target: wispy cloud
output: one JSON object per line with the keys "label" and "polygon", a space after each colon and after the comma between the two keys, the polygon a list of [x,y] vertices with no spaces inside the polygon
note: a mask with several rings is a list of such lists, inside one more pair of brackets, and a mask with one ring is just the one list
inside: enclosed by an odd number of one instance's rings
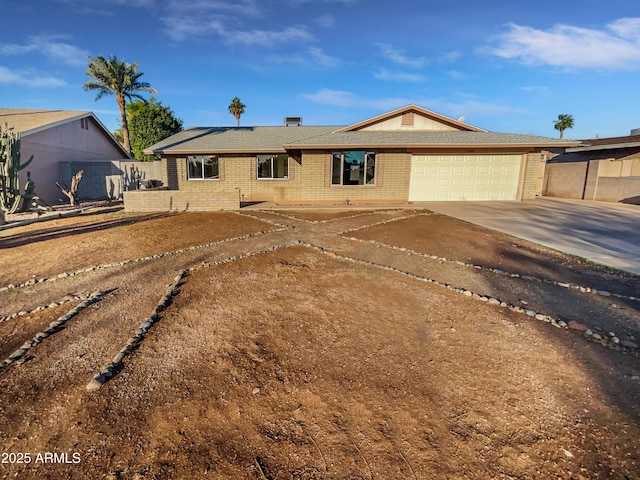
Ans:
{"label": "wispy cloud", "polygon": [[359,108],[383,111],[392,110],[410,104],[424,105],[431,110],[455,118],[463,116],[468,120],[480,116],[487,116],[506,115],[516,113],[522,114],[527,112],[497,103],[479,101],[469,96],[459,93],[460,101],[456,101],[428,98],[406,98],[398,97],[371,99],[361,97],[354,93],[347,91],[327,89],[321,89],[315,93],[309,94],[302,94],[304,98],[315,103],[337,107],[352,108]]}
{"label": "wispy cloud", "polygon": [[328,55],[321,49],[313,46],[302,53],[298,53],[287,55],[273,55],[268,57],[267,60],[273,63],[285,64],[294,64],[323,69],[330,69],[338,67],[340,61],[336,58]]}
{"label": "wispy cloud", "polygon": [[550,88],[546,86],[521,86],[523,87],[519,87],[519,89],[527,93],[536,95],[544,97],[550,96],[552,92]]}
{"label": "wispy cloud", "polygon": [[313,39],[312,35],[303,27],[289,27],[280,31],[270,30],[229,31],[225,35],[227,43],[237,43],[247,45],[257,45],[269,47],[279,44],[284,44],[297,41],[308,41]]}
{"label": "wispy cloud", "polygon": [[623,18],[611,23],[602,30],[591,29],[562,24],[556,25],[546,31],[510,23],[507,31],[495,39],[495,45],[484,50],[489,53],[502,58],[516,60],[529,65],[545,65],[575,69],[597,69],[628,70],[640,68],[640,18]]}
{"label": "wispy cloud", "polygon": [[375,78],[386,81],[407,82],[419,83],[424,82],[426,78],[424,75],[407,72],[397,71],[393,71],[385,69],[381,69],[373,73]]}
{"label": "wispy cloud", "polygon": [[261,17],[262,13],[258,0],[237,0],[233,1],[223,0],[169,0],[166,4],[166,9],[173,14],[178,14],[181,16],[188,16],[192,14],[240,17]]}
{"label": "wispy cloud", "polygon": [[244,27],[248,20],[260,18],[264,15],[257,0],[216,1],[200,0],[170,0],[166,8],[165,15],[160,18],[172,40],[181,41],[197,37],[220,36],[226,44],[257,45],[267,47],[299,41],[309,41],[314,39],[305,26],[291,26],[280,29],[270,29],[248,28]]}
{"label": "wispy cloud", "polygon": [[325,28],[329,28],[334,26],[336,22],[334,17],[330,15],[322,15],[316,19],[316,23],[320,26]]}
{"label": "wispy cloud", "polygon": [[60,79],[31,70],[11,70],[5,67],[0,66],[0,85],[16,85],[25,86],[33,88],[57,88],[67,86],[66,82]]}
{"label": "wispy cloud", "polygon": [[354,93],[347,91],[327,89],[322,89],[312,94],[302,94],[303,97],[315,103],[332,106],[355,108],[363,108],[379,110],[391,110],[414,102],[413,100],[401,98],[393,98],[369,99],[361,97]]}
{"label": "wispy cloud", "polygon": [[379,49],[382,57],[396,64],[407,67],[419,68],[423,67],[429,63],[428,59],[421,57],[412,58],[404,54],[404,52],[395,48],[392,45],[384,43],[377,43],[376,45]]}
{"label": "wispy cloud", "polygon": [[[100,4],[103,8],[111,5],[133,7],[152,7],[156,5],[156,0],[101,0]],[[56,0],[60,3],[66,4],[74,7],[86,5],[86,1],[82,0]]]}
{"label": "wispy cloud", "polygon": [[43,55],[54,62],[77,67],[81,67],[86,65],[89,53],[87,50],[81,49],[63,41],[67,37],[60,35],[41,35],[29,37],[26,43],[22,44],[16,44],[4,43],[0,44],[0,54],[9,56],[14,55],[39,54]]}

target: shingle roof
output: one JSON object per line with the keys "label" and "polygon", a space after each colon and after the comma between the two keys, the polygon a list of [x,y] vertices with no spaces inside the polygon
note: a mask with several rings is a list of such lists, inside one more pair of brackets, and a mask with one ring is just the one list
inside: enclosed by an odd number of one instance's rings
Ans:
{"label": "shingle roof", "polygon": [[178,133],[148,148],[145,153],[163,153],[180,154],[189,153],[262,152],[266,153],[279,152],[285,152],[283,145],[308,138],[325,134],[340,128],[335,126],[261,126],[257,127],[201,127],[191,128]]}
{"label": "shingle roof", "polygon": [[533,146],[537,147],[564,146],[575,146],[578,142],[565,141],[552,138],[528,135],[475,131],[353,131],[355,132],[332,133],[289,143],[287,147],[308,148],[337,147],[363,148],[370,147],[451,147],[462,146],[466,147],[477,146]]}
{"label": "shingle roof", "polygon": [[93,116],[91,112],[85,111],[49,110],[0,108],[0,126],[6,123],[16,131],[20,132],[22,136],[30,134],[45,128],[49,128],[54,125],[89,116]]}
{"label": "shingle roof", "polygon": [[281,126],[259,127],[202,127],[188,129],[172,136],[154,145],[144,152],[151,153],[183,154],[204,153],[236,153],[283,152],[289,149],[364,148],[405,148],[410,147],[421,148],[442,148],[463,146],[468,147],[495,147],[506,146],[533,147],[574,146],[580,143],[551,138],[527,135],[471,131],[370,131],[336,132],[341,127],[331,126],[314,127],[310,126],[287,127]]}

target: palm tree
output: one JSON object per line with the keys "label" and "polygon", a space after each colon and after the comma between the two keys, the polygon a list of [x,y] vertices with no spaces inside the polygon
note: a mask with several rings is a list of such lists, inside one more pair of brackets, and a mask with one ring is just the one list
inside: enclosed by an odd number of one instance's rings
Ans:
{"label": "palm tree", "polygon": [[129,64],[112,56],[107,59],[101,56],[95,58],[89,57],[89,63],[85,74],[92,79],[84,84],[84,90],[98,90],[96,101],[105,95],[115,95],[120,110],[123,142],[124,149],[129,153],[131,152],[128,124],[125,105],[127,100],[136,99],[145,100],[139,92],[146,92],[157,95],[157,91],[147,83],[139,80],[143,73],[137,71],[138,63]]}
{"label": "palm tree", "polygon": [[571,114],[558,114],[558,120],[554,124],[554,128],[560,132],[560,139],[562,139],[564,130],[567,129],[573,128],[574,124],[574,120]]}
{"label": "palm tree", "polygon": [[228,108],[230,113],[235,117],[238,123],[238,126],[240,126],[240,117],[244,112],[246,106],[242,103],[238,97],[234,97],[231,103]]}

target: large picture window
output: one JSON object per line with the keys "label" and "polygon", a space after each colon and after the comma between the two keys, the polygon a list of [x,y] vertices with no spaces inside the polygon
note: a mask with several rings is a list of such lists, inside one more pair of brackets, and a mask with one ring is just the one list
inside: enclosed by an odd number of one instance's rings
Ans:
{"label": "large picture window", "polygon": [[335,152],[332,157],[332,179],[331,183],[334,185],[375,185],[375,164],[376,156],[374,152],[355,151]]}
{"label": "large picture window", "polygon": [[219,161],[217,156],[212,156],[196,155],[194,156],[189,156],[187,160],[188,166],[188,179],[192,180],[195,179],[219,179]]}
{"label": "large picture window", "polygon": [[258,155],[256,160],[257,170],[257,179],[289,179],[289,159],[288,154],[278,154],[276,155]]}

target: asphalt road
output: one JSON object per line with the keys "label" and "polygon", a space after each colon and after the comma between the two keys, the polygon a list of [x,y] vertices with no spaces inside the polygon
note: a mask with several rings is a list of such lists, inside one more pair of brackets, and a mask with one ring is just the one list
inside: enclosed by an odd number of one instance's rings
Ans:
{"label": "asphalt road", "polygon": [[605,202],[560,199],[544,197],[531,201],[517,202],[425,202],[420,205],[433,211],[521,238],[570,254],[582,257],[597,263],[640,275],[640,206]]}

